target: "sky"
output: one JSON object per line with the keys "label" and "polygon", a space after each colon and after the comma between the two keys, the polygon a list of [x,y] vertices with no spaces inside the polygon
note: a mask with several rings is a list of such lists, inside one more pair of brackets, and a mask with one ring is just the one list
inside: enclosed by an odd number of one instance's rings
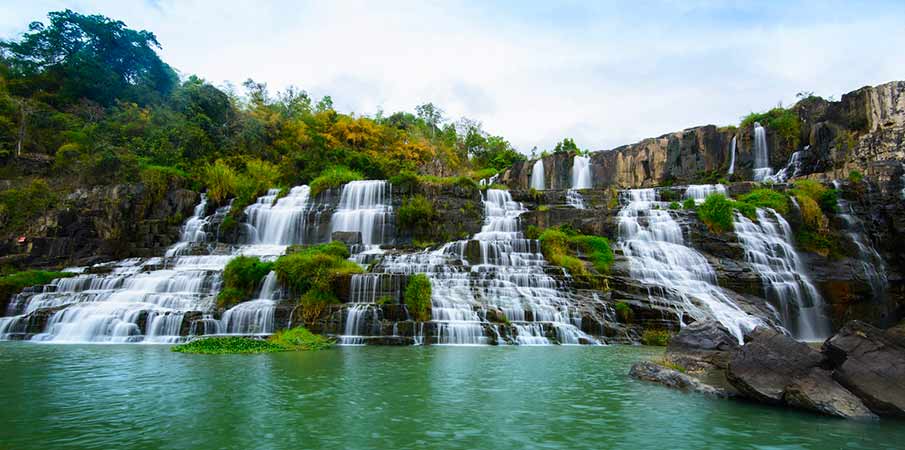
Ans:
{"label": "sky", "polygon": [[694,126],[736,124],[744,114],[795,103],[797,93],[805,91],[836,98],[859,87],[905,78],[905,1],[841,2],[830,0],[809,2],[681,0],[613,2],[485,1],[365,1],[111,0],[0,0],[0,39],[17,38],[31,21],[46,20],[46,12],[67,9],[122,20],[129,27],[154,32],[162,46],[161,57],[182,75],[195,74],[216,85],[239,85],[248,78],[267,83],[271,93],[293,85],[317,97],[331,95],[336,110],[364,115],[414,110],[415,106],[429,101],[440,107],[451,121],[463,116],[481,121],[486,131],[506,137],[521,152],[549,149],[564,137],[572,137],[580,147],[592,150],[606,149]]}

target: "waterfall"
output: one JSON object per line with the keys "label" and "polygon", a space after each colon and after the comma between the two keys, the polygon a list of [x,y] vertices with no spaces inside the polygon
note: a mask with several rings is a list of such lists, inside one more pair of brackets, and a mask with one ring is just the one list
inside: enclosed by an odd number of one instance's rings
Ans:
{"label": "waterfall", "polygon": [[772,175],[772,170],[769,164],[769,155],[765,129],[757,122],[754,123],[754,181],[761,181]]}
{"label": "waterfall", "polygon": [[389,183],[383,180],[350,181],[343,187],[339,205],[331,220],[331,232],[361,232],[361,243],[367,246],[375,246],[387,242],[387,221],[392,217],[391,192],[391,187]]}
{"label": "waterfall", "polygon": [[726,195],[726,188],[721,184],[706,184],[704,185],[689,185],[684,193],[683,198],[688,199],[692,199],[697,204],[703,203],[709,195],[718,194]]}
{"label": "waterfall", "polygon": [[597,343],[594,339],[580,331],[581,315],[573,306],[575,300],[545,271],[546,265],[538,241],[526,239],[521,231],[519,216],[527,211],[520,203],[514,201],[508,191],[488,189],[484,197],[485,219],[481,231],[470,240],[448,243],[434,251],[387,256],[377,269],[389,273],[406,274],[425,273],[430,280],[432,287],[431,321],[435,326],[437,343],[444,345],[478,345],[490,343],[492,336],[498,344],[507,342],[500,335],[500,325],[487,320],[489,310],[503,315],[515,333],[513,342],[524,345],[559,343],[564,344]]}
{"label": "waterfall", "polygon": [[545,189],[545,176],[543,160],[539,158],[534,164],[532,170],[530,184],[530,188],[536,190],[541,191]]}
{"label": "waterfall", "polygon": [[728,171],[728,175],[734,174],[734,169],[736,153],[736,136],[733,136],[731,141],[730,148],[730,165]]}
{"label": "waterfall", "polygon": [[834,187],[839,193],[837,200],[838,216],[843,222],[849,238],[857,248],[861,267],[866,278],[871,287],[876,301],[885,299],[888,280],[884,261],[870,241],[863,223],[854,213],[850,204],[842,196],[842,186],[838,180],[833,180]]}
{"label": "waterfall", "polygon": [[271,271],[264,279],[258,294],[257,299],[240,303],[232,308],[224,312],[217,333],[224,332],[228,334],[271,334],[275,331],[274,314],[277,305],[273,298],[278,290],[277,277],[275,272]]}
{"label": "waterfall", "polygon": [[309,202],[310,190],[307,185],[293,187],[287,195],[277,200],[281,189],[270,189],[266,195],[258,198],[256,203],[249,205],[245,210],[248,225],[250,225],[249,244],[287,245],[304,243]]}
{"label": "waterfall", "polygon": [[165,257],[168,258],[179,255],[188,247],[193,243],[199,242],[203,242],[207,239],[207,234],[204,229],[209,222],[204,214],[207,206],[207,199],[206,194],[202,193],[199,204],[195,206],[192,216],[187,220],[183,226],[179,243],[166,250]]}
{"label": "waterfall", "polygon": [[668,211],[666,203],[657,201],[657,192],[652,189],[636,189],[624,192],[626,203],[619,213],[619,243],[625,256],[629,258],[631,277],[649,285],[649,295],[652,301],[659,301],[675,308],[679,318],[686,314],[698,320],[713,318],[723,324],[741,343],[744,334],[763,322],[743,312],[716,283],[716,275],[703,255],[685,245],[681,227]]}
{"label": "waterfall", "polygon": [[573,159],[573,163],[571,177],[571,185],[572,189],[588,189],[592,188],[592,184],[590,168],[590,156],[585,156],[575,155]]}
{"label": "waterfall", "polygon": [[[797,176],[801,171],[801,151],[797,151],[792,153],[786,166],[774,175],[768,175],[764,177],[764,181],[771,181],[775,183],[782,183],[789,179]],[[806,151],[809,147],[807,146],[803,149]]]}
{"label": "waterfall", "polygon": [[[353,346],[364,345],[366,337],[380,335],[379,324],[379,308],[372,304],[356,303],[350,305],[347,311],[343,334],[339,338],[339,345]],[[372,329],[367,329],[370,322]]]}
{"label": "waterfall", "polygon": [[785,327],[797,338],[810,341],[821,340],[830,334],[829,324],[822,313],[824,306],[822,298],[807,276],[804,266],[801,262],[792,244],[792,232],[788,223],[777,213],[771,209],[757,208],[757,224],[738,213],[735,214],[735,231],[745,250],[746,259],[763,280],[766,299],[779,309],[779,314]]}
{"label": "waterfall", "polygon": [[583,198],[578,191],[580,189],[588,189],[592,188],[590,168],[590,156],[585,156],[575,155],[573,158],[573,163],[571,175],[571,188],[567,192],[567,203],[572,206],[578,209],[585,209]]}

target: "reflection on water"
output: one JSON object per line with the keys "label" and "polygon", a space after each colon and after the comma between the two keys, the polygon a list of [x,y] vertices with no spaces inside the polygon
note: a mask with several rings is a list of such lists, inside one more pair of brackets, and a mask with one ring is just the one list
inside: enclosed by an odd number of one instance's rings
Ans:
{"label": "reflection on water", "polygon": [[0,448],[388,448],[741,448],[892,448],[905,440],[905,427],[894,421],[864,424],[686,394],[627,378],[630,362],[655,353],[652,349],[633,347],[458,348],[454,347],[400,348],[363,347],[341,348],[323,352],[261,355],[209,356],[175,354],[162,346],[62,346],[4,342],[0,347],[3,380],[0,384]]}

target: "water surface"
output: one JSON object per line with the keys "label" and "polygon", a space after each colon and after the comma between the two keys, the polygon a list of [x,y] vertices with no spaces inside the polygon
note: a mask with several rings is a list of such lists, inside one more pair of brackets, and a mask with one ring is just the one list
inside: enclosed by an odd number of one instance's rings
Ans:
{"label": "water surface", "polygon": [[905,442],[905,423],[896,420],[864,424],[683,393],[626,377],[631,362],[658,352],[644,347],[365,347],[339,348],[323,352],[216,356],[176,354],[159,345],[58,345],[9,342],[0,344],[0,449],[113,448],[347,448],[351,449],[460,448],[785,448],[895,448]]}

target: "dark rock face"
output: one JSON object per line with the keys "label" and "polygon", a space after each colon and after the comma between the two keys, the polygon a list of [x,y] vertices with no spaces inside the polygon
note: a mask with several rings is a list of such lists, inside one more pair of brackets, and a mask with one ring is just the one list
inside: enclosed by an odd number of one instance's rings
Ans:
{"label": "dark rock face", "polygon": [[671,359],[690,370],[699,370],[714,366],[720,368],[727,368],[730,352],[739,347],[737,339],[728,332],[722,325],[714,321],[699,321],[686,326],[676,335],[671,338],[667,347],[667,353]]}
{"label": "dark rock face", "polygon": [[764,403],[782,404],[785,388],[796,378],[804,375],[812,369],[819,366],[823,360],[823,356],[808,346],[776,331],[761,327],[752,332],[747,343],[736,351],[730,358],[726,375],[729,382],[745,396]]}
{"label": "dark rock face", "polygon": [[643,361],[633,365],[630,371],[629,375],[634,378],[641,380],[654,382],[662,384],[668,387],[682,390],[720,397],[728,397],[733,395],[729,392],[703,383],[692,377],[675,370],[664,367],[649,361]]}
{"label": "dark rock face", "polygon": [[826,341],[823,348],[824,352],[836,367],[834,377],[839,383],[861,398],[870,409],[881,415],[890,415],[905,416],[905,339],[895,332],[885,332],[862,322],[855,321],[846,325],[834,336]]}
{"label": "dark rock face", "polygon": [[860,399],[833,380],[831,372],[815,367],[803,376],[794,378],[785,390],[784,400],[791,406],[814,411],[827,415],[859,420],[874,419],[878,418],[863,403]]}

